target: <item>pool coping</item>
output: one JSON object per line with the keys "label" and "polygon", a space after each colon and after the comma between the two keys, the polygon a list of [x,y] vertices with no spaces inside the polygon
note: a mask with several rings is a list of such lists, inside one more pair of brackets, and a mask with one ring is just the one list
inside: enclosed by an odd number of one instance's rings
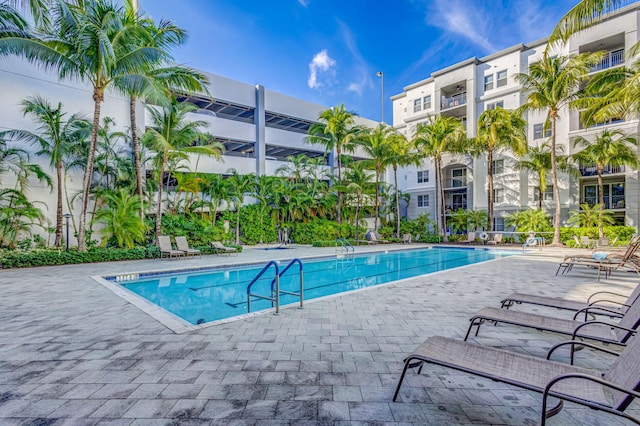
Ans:
{"label": "pool coping", "polygon": [[[265,262],[246,262],[244,263],[233,263],[222,265],[188,268],[170,269],[159,271],[147,271],[117,275],[95,275],[90,277],[121,298],[130,303],[167,328],[177,334],[181,334],[262,315],[271,314],[276,315],[275,307],[199,324],[192,324],[158,305],[118,284],[133,279],[138,279],[141,275],[145,277],[184,272],[220,269],[235,266],[239,267],[261,265]],[[424,276],[444,273],[449,271],[506,259],[509,257],[496,258],[457,267],[387,282],[368,287],[356,289],[311,299],[304,300],[304,305],[308,304],[394,284],[398,284]],[[509,250],[480,247],[467,247],[438,245],[421,247],[428,249],[449,248],[467,250],[480,250],[508,252],[513,256],[519,256],[527,253],[516,250]],[[324,255],[320,256],[303,256],[299,259],[312,260],[327,258],[338,258],[338,255]],[[281,310],[290,308],[299,305],[296,302],[280,306]],[[389,251],[399,251],[412,249],[400,247],[401,248],[390,248]],[[297,257],[289,259],[281,259],[280,262],[289,262]],[[358,253],[363,255],[374,253],[373,251]]]}

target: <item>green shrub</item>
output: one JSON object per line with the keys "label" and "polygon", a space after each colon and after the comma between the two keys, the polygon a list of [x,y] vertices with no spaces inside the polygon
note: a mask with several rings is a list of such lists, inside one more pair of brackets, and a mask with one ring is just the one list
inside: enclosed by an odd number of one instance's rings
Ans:
{"label": "green shrub", "polygon": [[278,237],[276,226],[273,223],[271,215],[271,209],[262,212],[259,203],[242,207],[240,215],[241,237],[242,241],[247,244],[268,243],[277,241]]}
{"label": "green shrub", "polygon": [[137,260],[144,259],[147,254],[147,249],[143,247],[138,247],[131,249],[105,249],[93,248],[86,252],[49,250],[45,249],[38,249],[30,251],[14,250],[7,250],[0,252],[0,267],[4,269],[26,267],[70,264],[89,263],[126,260]]}
{"label": "green shrub", "polygon": [[[313,218],[309,223],[302,223],[286,224],[291,231],[289,235],[292,241],[298,244],[312,244],[317,241],[332,241],[335,245],[335,239],[340,237],[347,238],[355,238],[355,226],[345,223],[339,225],[337,222],[319,218]],[[361,229],[361,234],[360,239],[364,238],[365,231]]]}
{"label": "green shrub", "polygon": [[[598,228],[596,227],[563,227],[560,231],[560,240],[572,248],[575,244],[573,237],[574,235],[579,236],[586,236],[592,239],[599,239]],[[617,238],[617,244],[624,244],[630,240],[632,236],[636,233],[636,229],[634,227],[626,226],[606,226],[602,229],[604,230],[604,237],[608,238],[611,240]]]}
{"label": "green shrub", "polygon": [[[210,246],[210,241],[224,241],[230,239],[231,235],[225,231],[222,222],[218,222],[215,227],[211,225],[211,221],[197,217],[187,217],[183,215],[176,215],[164,214],[162,217],[161,231],[163,235],[176,236],[186,236],[191,247],[205,247]],[[148,225],[148,229],[155,230],[155,217],[147,218]],[[155,244],[155,235],[147,234],[147,245]]]}

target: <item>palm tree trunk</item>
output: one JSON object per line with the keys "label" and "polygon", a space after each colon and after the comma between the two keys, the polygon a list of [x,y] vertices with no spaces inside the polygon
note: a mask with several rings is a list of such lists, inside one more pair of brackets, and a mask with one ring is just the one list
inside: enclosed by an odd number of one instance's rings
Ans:
{"label": "palm tree trunk", "polygon": [[560,244],[561,208],[558,183],[556,156],[556,118],[555,114],[550,114],[552,130],[551,141],[551,167],[553,186],[555,206],[554,231],[554,237],[553,235],[552,245],[557,246],[561,245]]}
{"label": "palm tree trunk", "polygon": [[161,235],[162,206],[163,184],[164,171],[166,167],[167,161],[167,153],[163,154],[163,159],[159,176],[157,201],[156,212],[156,219],[155,230],[156,238]]}
{"label": "palm tree trunk", "polygon": [[142,169],[140,158],[140,147],[137,133],[136,116],[136,102],[137,98],[132,94],[130,97],[130,117],[131,137],[136,179],[136,192],[141,200],[140,216],[144,221],[144,203],[141,202],[144,200]]}
{"label": "palm tree trunk", "polygon": [[488,200],[488,222],[487,226],[488,232],[491,232],[493,228],[494,204],[494,193],[493,170],[493,150],[489,149],[487,153],[487,172],[488,188],[487,192]]}
{"label": "palm tree trunk", "polygon": [[101,104],[104,97],[101,89],[96,88],[93,95],[94,103],[93,127],[85,172],[83,182],[82,204],[79,222],[78,237],[78,251],[83,252],[87,251],[86,240],[86,222],[88,206],[88,202],[93,172],[93,167],[98,135],[98,129],[100,124]]}
{"label": "palm tree trunk", "polygon": [[543,195],[544,195],[543,188],[543,184],[542,186],[543,180],[542,178],[539,174],[539,181],[538,194],[539,198],[538,205],[540,211],[542,209]]}
{"label": "palm tree trunk", "polygon": [[378,230],[379,208],[379,194],[380,174],[379,167],[380,166],[376,165],[375,175],[376,183],[375,181],[376,186],[375,195],[375,211],[374,226],[374,230]]}
{"label": "palm tree trunk", "polygon": [[444,188],[442,184],[442,177],[441,160],[438,163],[438,168],[435,174],[439,174],[440,190],[440,196],[441,202],[440,204],[442,217],[443,235],[443,242],[448,242],[447,229],[447,225],[446,212],[444,200]]}
{"label": "palm tree trunk", "polygon": [[599,163],[597,166],[597,176],[599,196],[599,200],[600,208],[598,220],[598,226],[599,238],[604,238],[603,224],[602,217],[605,208],[604,195],[604,189],[602,176],[604,165]]}
{"label": "palm tree trunk", "polygon": [[61,246],[62,238],[63,217],[62,182],[62,163],[59,159],[56,164],[57,182],[57,194],[56,217],[56,225],[55,240],[54,245],[59,248]]}
{"label": "palm tree trunk", "polygon": [[400,219],[399,198],[399,192],[397,180],[397,166],[395,163],[393,167],[394,173],[394,184],[396,191],[395,197],[396,201],[396,237],[400,239]]}
{"label": "palm tree trunk", "polygon": [[[336,148],[337,159],[338,169],[338,188],[342,188],[341,187],[341,150],[338,144]],[[337,191],[337,206],[336,215],[337,223],[341,225],[341,190],[339,189]]]}
{"label": "palm tree trunk", "polygon": [[241,204],[239,198],[236,206],[237,212],[236,231],[235,240],[235,244],[239,246],[239,238],[240,222],[240,218],[241,208],[240,210]]}
{"label": "palm tree trunk", "polygon": [[356,209],[355,216],[355,225],[356,229],[355,234],[356,244],[358,244],[359,238],[359,222],[358,224],[359,218],[359,209],[361,201],[361,198],[359,194],[357,197]]}

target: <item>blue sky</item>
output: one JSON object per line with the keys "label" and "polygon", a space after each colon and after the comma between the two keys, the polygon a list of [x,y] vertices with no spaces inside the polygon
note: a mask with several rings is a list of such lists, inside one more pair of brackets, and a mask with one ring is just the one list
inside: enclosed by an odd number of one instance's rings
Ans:
{"label": "blue sky", "polygon": [[268,89],[327,106],[344,103],[346,107],[364,117],[379,121],[381,117],[381,79],[375,74],[382,70],[385,80],[385,121],[391,123],[391,95],[401,93],[403,87],[428,77],[431,72],[474,56],[481,57],[516,44],[530,42],[548,35],[557,22],[578,0],[405,0],[386,1],[364,0],[281,0],[259,1],[235,0],[139,0],[141,9],[156,19],[167,18],[188,31],[190,38],[186,45],[175,51],[175,58],[180,63],[250,84],[262,84]]}

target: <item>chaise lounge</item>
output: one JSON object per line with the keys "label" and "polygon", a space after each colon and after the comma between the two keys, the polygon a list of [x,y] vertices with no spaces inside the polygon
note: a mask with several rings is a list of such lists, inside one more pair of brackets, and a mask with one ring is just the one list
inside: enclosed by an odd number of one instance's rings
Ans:
{"label": "chaise lounge", "polygon": [[158,245],[160,249],[161,257],[162,259],[164,255],[167,255],[169,258],[185,256],[185,252],[181,250],[174,250],[172,247],[171,241],[169,236],[158,236]]}
{"label": "chaise lounge", "polygon": [[237,249],[234,247],[227,247],[225,246],[221,243],[217,241],[214,241],[210,243],[216,250],[218,252],[222,254],[229,254],[236,253],[237,255]]}
{"label": "chaise lounge", "polygon": [[193,255],[201,255],[201,251],[197,249],[190,248],[187,240],[185,236],[176,236],[175,239],[176,245],[178,249],[184,252],[186,256]]}

